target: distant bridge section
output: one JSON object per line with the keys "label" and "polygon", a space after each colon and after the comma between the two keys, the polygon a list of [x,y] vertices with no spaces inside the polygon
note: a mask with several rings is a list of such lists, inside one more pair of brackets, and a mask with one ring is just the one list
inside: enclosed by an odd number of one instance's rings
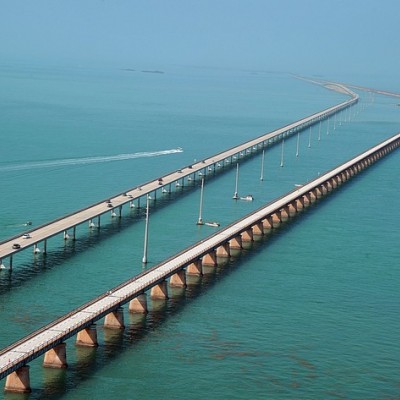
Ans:
{"label": "distant bridge section", "polygon": [[13,263],[13,256],[17,253],[32,247],[34,252],[47,253],[47,240],[62,233],[64,239],[75,239],[77,226],[86,223],[91,227],[99,228],[101,223],[100,217],[108,213],[113,217],[121,217],[123,206],[127,205],[131,207],[140,206],[140,200],[149,194],[155,198],[158,193],[170,193],[173,187],[181,186],[201,176],[212,175],[218,170],[239,160],[257,153],[261,150],[297,133],[334,115],[341,112],[354,104],[358,101],[358,95],[342,85],[332,84],[330,88],[349,95],[350,99],[285,126],[200,161],[168,174],[158,179],[153,180],[114,196],[107,201],[102,201],[47,223],[28,231],[23,235],[18,235],[0,242],[0,268],[5,268],[3,260],[8,259],[8,268],[12,269]]}

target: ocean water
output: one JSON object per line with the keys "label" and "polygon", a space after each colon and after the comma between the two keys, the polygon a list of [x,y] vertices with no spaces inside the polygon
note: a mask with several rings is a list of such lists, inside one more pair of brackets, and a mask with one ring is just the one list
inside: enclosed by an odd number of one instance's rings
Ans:
{"label": "ocean water", "polygon": [[[31,399],[141,398],[284,399],[303,398],[393,399],[400,395],[398,331],[399,287],[399,155],[396,151],[272,234],[267,236],[182,291],[174,291],[167,302],[150,302],[151,311],[145,318],[125,313],[126,330],[114,333],[98,325],[99,347],[93,350],[74,347],[74,339],[67,340],[68,369],[61,371],[41,368],[42,357],[31,363]],[[344,100],[345,96],[280,73],[180,68],[167,69],[162,74],[137,71],[4,65],[0,67],[0,109],[1,121],[0,174],[1,189],[0,240],[24,232],[26,220],[38,225],[103,199],[296,120]],[[144,209],[124,210],[122,220],[103,217],[101,230],[89,232],[86,226],[78,227],[78,240],[64,242],[59,236],[50,240],[47,258],[26,251],[14,258],[14,271],[0,271],[0,344],[1,348],[143,270]],[[400,131],[397,99],[360,92],[361,104],[353,107],[350,121],[323,122],[318,141],[318,126],[311,129],[311,144],[308,148],[309,129],[300,135],[300,155],[296,158],[296,137],[284,142],[284,167],[280,167],[281,145],[270,148],[265,154],[264,181],[260,182],[261,154],[240,165],[239,194],[253,194],[255,202],[232,202],[235,180],[234,168],[205,181],[203,219],[227,224],[293,188],[295,184],[305,182]],[[172,195],[158,198],[150,209],[149,267],[215,231],[212,227],[198,227],[199,182]],[[5,393],[5,400],[25,397]]]}

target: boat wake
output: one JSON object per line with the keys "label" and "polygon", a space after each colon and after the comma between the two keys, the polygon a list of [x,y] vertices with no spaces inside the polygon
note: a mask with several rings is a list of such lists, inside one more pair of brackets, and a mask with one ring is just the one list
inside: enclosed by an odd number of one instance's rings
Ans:
{"label": "boat wake", "polygon": [[150,152],[142,152],[123,154],[108,156],[100,156],[77,158],[47,160],[27,162],[18,164],[16,163],[0,166],[0,171],[20,171],[25,170],[57,167],[70,166],[84,165],[128,160],[132,159],[150,157],[154,157],[179,153],[183,152],[183,148],[175,148],[177,149],[172,149]]}

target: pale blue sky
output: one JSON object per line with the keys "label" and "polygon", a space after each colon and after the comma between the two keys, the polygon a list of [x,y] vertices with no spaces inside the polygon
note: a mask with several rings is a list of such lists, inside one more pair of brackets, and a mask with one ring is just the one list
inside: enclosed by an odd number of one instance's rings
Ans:
{"label": "pale blue sky", "polygon": [[132,68],[138,67],[159,68],[170,65],[182,65],[242,68],[260,70],[277,70],[308,74],[338,75],[363,73],[396,76],[400,68],[399,35],[400,0],[148,0],[0,0],[0,63],[19,61],[25,62],[84,65],[96,64]]}

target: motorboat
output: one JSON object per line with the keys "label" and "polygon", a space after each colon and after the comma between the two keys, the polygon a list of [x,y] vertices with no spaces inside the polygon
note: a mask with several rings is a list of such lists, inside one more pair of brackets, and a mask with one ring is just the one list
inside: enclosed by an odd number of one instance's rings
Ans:
{"label": "motorboat", "polygon": [[221,225],[217,222],[206,222],[203,224],[209,226],[214,227],[218,227]]}
{"label": "motorboat", "polygon": [[241,199],[239,200],[249,201],[253,201],[254,199],[252,195],[247,195],[239,198]]}

